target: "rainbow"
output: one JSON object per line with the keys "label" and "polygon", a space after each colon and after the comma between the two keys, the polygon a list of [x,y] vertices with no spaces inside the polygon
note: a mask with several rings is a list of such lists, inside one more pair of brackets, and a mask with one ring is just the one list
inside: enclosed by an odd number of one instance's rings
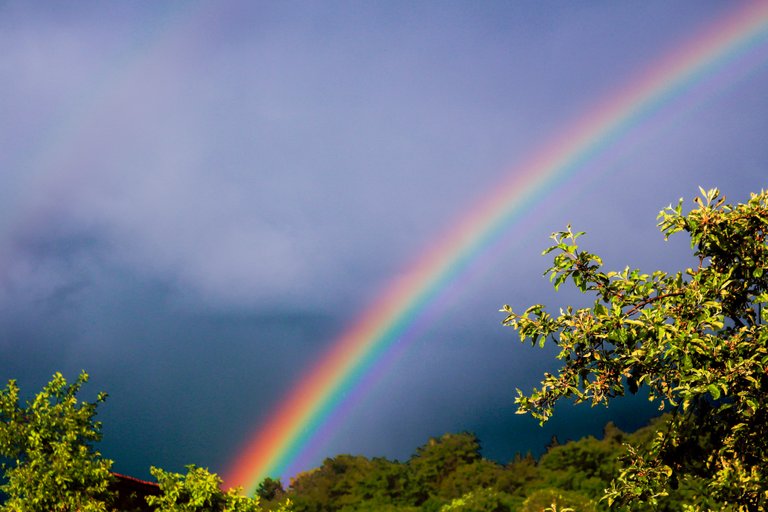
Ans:
{"label": "rainbow", "polygon": [[698,83],[748,54],[758,52],[761,65],[768,57],[767,49],[757,46],[768,41],[768,2],[749,3],[665,56],[652,67],[631,81],[630,85],[602,103],[540,150],[521,166],[511,169],[505,182],[497,186],[458,223],[440,238],[370,306],[332,346],[325,356],[297,383],[270,417],[245,446],[225,476],[225,484],[241,486],[250,494],[264,477],[286,476],[285,472],[317,442],[325,427],[370,373],[375,373],[380,361],[396,350],[402,350],[402,339],[430,303],[469,266],[470,262],[560,183],[572,176],[631,129]]}

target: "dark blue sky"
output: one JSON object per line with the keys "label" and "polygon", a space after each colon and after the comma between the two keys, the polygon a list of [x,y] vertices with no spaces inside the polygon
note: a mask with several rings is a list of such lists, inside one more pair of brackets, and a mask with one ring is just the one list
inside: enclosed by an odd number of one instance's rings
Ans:
{"label": "dark blue sky", "polygon": [[[223,472],[242,444],[307,369],[395,277],[529,155],[685,41],[738,8],[739,2],[197,2],[64,3],[0,2],[0,379],[16,378],[27,392],[39,389],[57,369],[72,378],[83,368],[93,376],[88,393],[104,390],[111,395],[99,414],[106,427],[102,451],[121,471],[145,478],[150,464],[177,471],[190,462]],[[674,270],[691,264],[684,237],[664,243],[654,224],[660,208],[717,185],[735,202],[766,186],[768,155],[768,45],[764,41],[743,61],[712,76],[619,140],[610,161],[598,161],[536,202],[529,218],[504,232],[500,250],[477,263],[480,273],[454,293],[433,324],[389,369],[313,462],[340,452],[405,459],[429,437],[467,429],[480,435],[487,456],[505,462],[517,451],[539,451],[554,433],[563,439],[597,432],[611,417],[627,429],[637,427],[651,411],[637,400],[604,410],[568,406],[543,430],[531,418],[514,415],[514,388],[530,389],[553,364],[552,353],[519,344],[515,332],[500,326],[499,307],[507,302],[520,310],[538,301],[556,307],[582,300],[569,289],[555,295],[542,274],[549,261],[539,255],[551,232],[570,224],[589,233],[583,243],[604,257],[607,267]]]}

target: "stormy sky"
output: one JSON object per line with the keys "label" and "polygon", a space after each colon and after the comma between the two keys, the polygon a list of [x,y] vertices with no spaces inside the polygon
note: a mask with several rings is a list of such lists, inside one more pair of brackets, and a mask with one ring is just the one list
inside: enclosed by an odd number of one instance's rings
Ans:
{"label": "stormy sky", "polygon": [[[178,471],[191,462],[222,473],[291,387],[392,281],[529,157],[682,44],[738,9],[739,2],[422,1],[418,2],[17,2],[0,2],[0,380],[16,379],[27,394],[37,390],[58,370],[73,380],[82,368],[92,375],[84,397],[106,390],[110,397],[99,411],[105,434],[100,449],[119,471],[146,478],[150,464]],[[658,210],[684,196],[688,208],[699,187],[719,187],[733,202],[765,187],[768,165],[768,44],[764,41],[731,66],[713,72],[615,141],[608,158],[598,158],[530,204],[529,214],[509,228],[435,311],[429,328],[392,363],[312,462],[341,452],[404,459],[431,436],[467,430],[480,436],[486,456],[506,463],[517,452],[540,451],[554,434],[562,440],[599,432],[609,418],[627,430],[641,425],[654,411],[640,399],[618,402],[609,409],[564,406],[544,429],[532,418],[514,415],[515,388],[530,389],[554,363],[551,352],[520,344],[497,310],[506,302],[519,310],[538,302],[556,308],[584,300],[569,289],[555,295],[543,273],[550,261],[540,256],[550,233],[570,223],[587,233],[583,245],[603,256],[607,267],[676,270],[693,262],[684,235],[665,242],[655,226]]]}

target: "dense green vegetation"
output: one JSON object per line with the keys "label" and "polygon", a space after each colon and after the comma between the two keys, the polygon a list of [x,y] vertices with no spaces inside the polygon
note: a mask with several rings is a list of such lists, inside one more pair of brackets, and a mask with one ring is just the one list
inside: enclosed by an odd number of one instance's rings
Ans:
{"label": "dense green vegetation", "polygon": [[[553,444],[538,460],[529,454],[519,455],[505,465],[481,458],[479,440],[471,433],[448,434],[431,439],[404,462],[359,456],[343,455],[326,459],[322,466],[294,477],[288,489],[273,496],[275,501],[264,500],[265,507],[289,497],[296,512],[408,511],[445,512],[495,512],[565,510],[584,512],[608,510],[610,504],[604,499],[605,491],[620,473],[620,461],[627,453],[627,446],[648,447],[658,433],[668,427],[670,418],[667,414],[648,426],[630,434],[624,433],[611,423],[606,425],[601,440],[591,436],[561,444]],[[699,499],[703,484],[701,480],[688,479],[660,500],[655,508],[635,502],[632,510],[683,511],[685,503]]]}

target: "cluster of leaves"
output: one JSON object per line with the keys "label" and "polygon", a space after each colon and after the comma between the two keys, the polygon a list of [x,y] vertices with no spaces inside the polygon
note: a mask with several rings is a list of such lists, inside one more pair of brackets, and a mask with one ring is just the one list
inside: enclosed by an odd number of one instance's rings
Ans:
{"label": "cluster of leaves", "polygon": [[666,428],[657,434],[648,446],[633,448],[606,496],[609,504],[657,503],[685,481],[705,481],[705,489],[691,501],[691,507],[706,508],[710,499],[719,501],[718,509],[761,510],[768,506],[768,310],[763,306],[768,300],[768,192],[754,193],[746,204],[728,205],[717,189],[701,190],[703,197],[695,199],[696,208],[684,214],[682,201],[661,211],[658,224],[665,238],[682,231],[689,234],[696,266],[674,274],[658,271],[648,274],[628,268],[618,272],[603,272],[601,257],[580,249],[576,242],[580,234],[568,230],[553,234],[554,245],[544,252],[556,252],[553,265],[547,272],[556,289],[569,280],[582,292],[594,296],[593,307],[578,309],[567,307],[554,317],[539,303],[518,315],[507,305],[505,324],[517,329],[521,339],[544,345],[548,340],[557,345],[562,366],[556,375],[545,374],[542,387],[525,396],[519,389],[517,401],[520,413],[529,413],[544,422],[552,415],[555,404],[565,397],[604,405],[614,398],[645,387],[660,409],[671,408],[673,413]]}
{"label": "cluster of leaves", "polygon": [[10,381],[5,389],[0,391],[0,455],[4,460],[2,470],[6,481],[1,490],[8,496],[0,510],[18,512],[78,511],[99,512],[109,510],[109,498],[108,487],[111,480],[111,461],[102,459],[92,446],[101,439],[100,424],[94,421],[97,404],[105,400],[106,394],[99,394],[94,402],[81,402],[75,396],[89,377],[83,372],[72,385],[68,385],[63,376],[57,373],[38,395],[24,407],[20,406],[19,389],[15,381]]}
{"label": "cluster of leaves", "polygon": [[[258,512],[263,511],[258,497],[250,498],[243,496],[240,488],[233,488],[226,492],[221,491],[222,483],[221,478],[205,469],[189,464],[186,475],[166,471],[152,466],[151,473],[158,481],[160,492],[157,496],[149,496],[147,500],[149,505],[157,512],[204,512],[211,511],[234,512]],[[278,505],[276,511],[285,512],[289,503],[283,502]]]}
{"label": "cluster of leaves", "polygon": [[[76,396],[89,377],[83,371],[74,383],[69,384],[59,372],[32,400],[22,405],[19,398],[19,388],[13,379],[0,393],[0,457],[4,483],[0,488],[6,499],[0,505],[0,512],[110,512],[119,510],[127,500],[115,490],[116,479],[110,471],[112,461],[103,458],[93,447],[101,438],[101,424],[94,419],[98,404],[106,400],[106,394],[100,393],[94,402],[81,401]],[[138,503],[138,510],[153,510],[159,512],[258,512],[262,510],[258,498],[244,498],[239,489],[221,490],[222,479],[204,469],[189,465],[187,474],[183,475],[152,468],[151,472],[158,481],[158,493],[147,496],[145,504]],[[285,504],[274,509],[283,512]]]}

